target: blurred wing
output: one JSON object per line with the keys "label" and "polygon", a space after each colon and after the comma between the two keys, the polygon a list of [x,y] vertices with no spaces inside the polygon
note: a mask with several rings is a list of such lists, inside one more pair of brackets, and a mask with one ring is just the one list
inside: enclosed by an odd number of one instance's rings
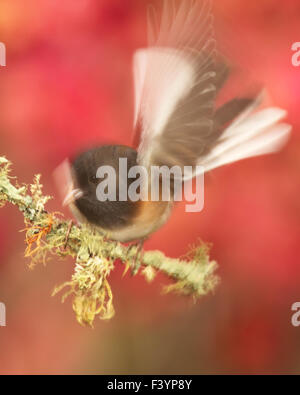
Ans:
{"label": "blurred wing", "polygon": [[[154,8],[149,8],[148,22],[149,48],[137,51],[134,57],[135,107],[134,125],[135,129],[135,140],[138,147],[138,162],[147,167],[151,165],[188,166],[203,165],[207,171],[225,164],[249,157],[277,151],[287,140],[291,129],[289,125],[277,123],[287,114],[282,109],[273,108],[257,112],[257,108],[260,103],[260,99],[235,98],[215,111],[215,98],[218,91],[222,87],[228,76],[228,70],[223,64],[215,66],[215,44],[213,33],[210,0],[164,0],[160,21]],[[231,126],[225,127],[234,120]]]}
{"label": "blurred wing", "polygon": [[135,130],[139,137],[138,157],[139,162],[147,166],[153,164],[182,165],[195,164],[200,152],[213,129],[214,102],[216,89],[214,82],[215,75],[214,64],[215,43],[213,35],[210,1],[206,0],[202,1],[183,0],[179,1],[164,0],[160,24],[153,8],[149,8],[149,48],[137,51],[134,57],[135,99],[135,113],[134,122]]}

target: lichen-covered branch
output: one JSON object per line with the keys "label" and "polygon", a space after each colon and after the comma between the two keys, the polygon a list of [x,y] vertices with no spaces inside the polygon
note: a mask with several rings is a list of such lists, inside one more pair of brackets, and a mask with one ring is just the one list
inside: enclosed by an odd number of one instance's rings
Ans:
{"label": "lichen-covered branch", "polygon": [[175,259],[169,258],[159,251],[152,251],[142,252],[140,259],[136,259],[138,251],[136,246],[125,246],[117,242],[108,240],[92,228],[86,225],[80,227],[69,221],[64,220],[63,215],[57,212],[51,213],[45,210],[45,205],[51,197],[43,195],[40,180],[40,176],[36,176],[32,185],[19,186],[15,178],[10,177],[10,163],[5,157],[0,157],[0,208],[9,203],[15,205],[23,213],[25,224],[25,233],[26,245],[25,256],[30,258],[30,267],[32,268],[39,263],[45,263],[54,256],[62,257],[71,256],[76,260],[74,273],[70,281],[54,289],[53,295],[64,290],[62,298],[63,302],[68,296],[73,295],[73,306],[78,322],[83,325],[92,325],[97,315],[102,319],[109,319],[114,316],[113,295],[108,278],[117,261],[125,265],[125,273],[129,268],[134,276],[138,273],[144,274],[147,281],[152,281],[159,270],[174,280],[173,284],[164,288],[165,293],[173,291],[196,298],[213,291],[218,282],[218,278],[215,274],[217,263],[209,260],[209,247],[203,243],[193,248],[184,259]]}

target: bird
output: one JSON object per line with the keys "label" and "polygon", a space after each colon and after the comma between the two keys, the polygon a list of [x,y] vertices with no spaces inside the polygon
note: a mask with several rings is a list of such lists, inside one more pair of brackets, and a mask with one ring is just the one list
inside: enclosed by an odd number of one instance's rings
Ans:
{"label": "bird", "polygon": [[[121,185],[125,185],[128,189],[137,178],[129,178],[128,172],[120,172],[120,159],[126,159],[128,167],[143,166],[148,174],[153,166],[178,167],[182,169],[187,166],[194,168],[199,165],[206,173],[218,167],[252,157],[277,152],[285,145],[289,138],[292,127],[283,121],[287,114],[285,110],[278,107],[261,107],[263,103],[263,93],[250,97],[235,97],[218,107],[216,103],[219,94],[229,77],[230,69],[217,51],[213,23],[212,5],[210,0],[163,0],[159,9],[149,4],[147,17],[148,25],[148,46],[135,51],[133,59],[134,104],[132,145],[128,146],[122,145],[103,145],[84,151],[72,160],[66,160],[56,172],[64,198],[64,205],[68,205],[79,224],[88,223],[101,233],[110,239],[125,243],[143,241],[165,224],[170,217],[175,203],[173,194],[174,182],[170,182],[171,198],[167,201],[121,199],[102,201],[97,198],[97,187],[106,177],[97,177],[97,169],[103,166],[110,166],[116,170],[117,197]],[[198,175],[193,170],[188,178],[192,179]],[[151,186],[151,177],[149,177],[147,187]]]}

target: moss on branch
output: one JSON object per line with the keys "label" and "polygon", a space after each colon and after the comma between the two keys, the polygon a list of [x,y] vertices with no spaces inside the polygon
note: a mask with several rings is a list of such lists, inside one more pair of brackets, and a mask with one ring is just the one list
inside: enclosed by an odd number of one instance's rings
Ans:
{"label": "moss on branch", "polygon": [[73,256],[75,263],[74,273],[70,281],[54,289],[53,296],[64,290],[62,302],[69,296],[73,296],[73,307],[79,324],[92,326],[96,315],[103,319],[110,319],[114,316],[113,296],[108,277],[118,261],[125,265],[125,273],[129,268],[134,276],[139,273],[145,276],[147,281],[153,281],[158,272],[162,272],[172,279],[174,284],[164,287],[164,292],[173,292],[198,298],[214,290],[218,282],[218,278],[215,274],[217,266],[216,262],[210,260],[208,246],[202,243],[198,246],[193,247],[184,259],[175,259],[169,258],[159,251],[144,251],[140,260],[136,260],[138,249],[134,246],[125,246],[120,243],[107,239],[90,227],[86,225],[80,227],[64,219],[62,214],[56,212],[50,213],[45,209],[45,205],[51,197],[43,195],[39,176],[35,176],[33,184],[19,186],[16,179],[10,176],[10,162],[4,157],[0,157],[0,208],[9,203],[15,205],[23,213],[25,224],[25,238],[26,242],[25,257],[29,257],[31,269],[40,262],[44,264],[54,256],[61,257]]}

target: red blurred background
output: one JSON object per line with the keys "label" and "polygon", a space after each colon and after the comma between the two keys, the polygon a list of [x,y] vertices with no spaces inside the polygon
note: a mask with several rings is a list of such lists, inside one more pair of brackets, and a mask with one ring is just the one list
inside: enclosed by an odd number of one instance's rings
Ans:
{"label": "red blurred background", "polygon": [[[24,257],[24,234],[17,232],[24,227],[21,215],[11,206],[0,210],[0,301],[7,305],[7,326],[0,329],[0,373],[143,374],[260,373],[300,373],[300,329],[291,325],[291,305],[300,300],[300,184],[299,180],[300,116],[298,105],[300,98],[300,68],[292,66],[292,44],[300,39],[300,4],[298,0],[263,0],[259,2],[238,0],[215,0],[214,5],[218,43],[232,62],[247,74],[246,87],[249,81],[261,82],[268,90],[273,103],[289,110],[289,122],[293,124],[293,136],[287,147],[277,155],[247,160],[218,170],[206,178],[206,209],[200,214],[186,214],[183,205],[178,205],[170,222],[146,243],[145,249],[159,249],[174,257],[182,255],[189,245],[199,238],[213,243],[212,257],[219,262],[222,282],[216,293],[205,298],[195,305],[187,299],[172,295],[162,296],[160,292],[164,277],[160,277],[150,286],[141,276],[121,278],[123,268],[117,267],[110,279],[114,294],[116,317],[110,322],[97,321],[94,330],[80,327],[75,320],[70,300],[61,305],[59,297],[50,298],[53,287],[69,279],[75,262],[55,260],[30,272]],[[55,188],[51,173],[60,162],[86,147],[108,141],[130,144],[133,106],[131,61],[134,50],[146,44],[146,0],[0,0],[0,40],[7,46],[7,67],[0,69],[0,155],[5,154],[14,164],[14,172],[22,182],[30,182],[34,174],[42,173],[46,193],[54,195]],[[59,199],[50,202],[50,209],[62,211]]]}

